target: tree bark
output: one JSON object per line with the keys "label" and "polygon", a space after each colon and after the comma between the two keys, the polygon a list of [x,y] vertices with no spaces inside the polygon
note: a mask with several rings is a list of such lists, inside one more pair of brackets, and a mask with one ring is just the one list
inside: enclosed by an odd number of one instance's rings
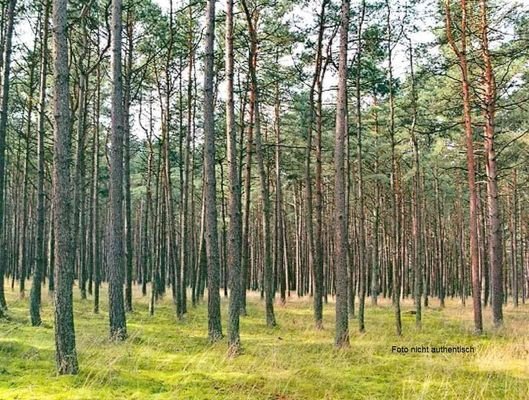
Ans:
{"label": "tree bark", "polygon": [[495,327],[500,327],[503,323],[503,264],[502,222],[499,201],[497,164],[495,146],[495,123],[496,101],[496,82],[489,49],[488,28],[488,8],[486,0],[480,0],[481,26],[481,37],[482,55],[485,68],[484,73],[484,96],[485,142],[487,189],[488,223],[488,236],[489,257],[492,285],[492,302],[493,322]]}
{"label": "tree bark", "polygon": [[45,200],[46,196],[45,191],[45,155],[44,151],[46,108],[46,91],[47,69],[48,51],[47,53],[50,2],[45,0],[43,30],[41,41],[40,91],[39,96],[38,139],[37,147],[38,169],[37,196],[37,218],[36,257],[35,268],[30,296],[30,310],[31,322],[33,326],[38,326],[42,323],[40,314],[41,298],[41,289],[43,273],[45,268]]}
{"label": "tree bark", "polygon": [[208,0],[206,8],[206,32],[205,55],[204,88],[204,166],[206,217],[206,249],[208,260],[208,271],[207,275],[208,291],[208,335],[210,342],[216,342],[222,338],[220,307],[220,296],[219,292],[220,276],[216,199],[215,152],[214,107],[213,81],[214,77],[214,39],[215,17],[215,0]]}
{"label": "tree bark", "polygon": [[242,3],[248,24],[251,44],[250,47],[250,81],[252,89],[254,106],[255,150],[260,183],[260,191],[262,207],[262,223],[264,251],[263,257],[264,267],[263,275],[264,279],[264,285],[266,316],[267,326],[271,327],[276,325],[273,305],[274,299],[273,270],[271,248],[272,243],[271,236],[270,219],[271,210],[270,199],[263,154],[261,134],[261,124],[258,87],[256,71],[257,49],[257,27],[248,8],[245,0]]}
{"label": "tree bark", "polygon": [[[283,219],[283,199],[281,173],[281,144],[280,107],[280,102],[279,81],[276,79],[275,86],[274,123],[275,137],[275,171],[276,175],[275,212],[275,237],[274,256],[275,266],[278,277],[279,289],[281,302],[282,306],[286,304],[286,284],[285,273],[284,256]],[[310,219],[312,225],[312,208],[311,206]],[[278,62],[278,52],[276,52],[276,65]],[[310,196],[312,203],[312,190]]]}
{"label": "tree bark", "polygon": [[[307,147],[306,171],[307,199],[312,203],[312,193],[308,188],[312,185],[310,174],[310,157],[314,116],[317,116],[316,139],[316,203],[315,207],[316,211],[316,225],[314,234],[313,247],[314,295],[314,317],[316,329],[323,329],[323,299],[324,285],[323,262],[322,219],[323,210],[322,181],[322,166],[321,153],[322,145],[321,141],[322,125],[322,103],[321,99],[322,93],[322,70],[324,71],[322,51],[326,17],[325,12],[330,0],[323,0],[319,16],[319,23],[314,76],[310,94],[309,103],[311,119],[309,123],[309,129]],[[318,98],[316,109],[314,113],[314,92],[317,88]],[[310,222],[312,225],[312,204],[307,207],[310,217]]]}
{"label": "tree bark", "polygon": [[471,259],[473,308],[474,314],[474,328],[476,333],[480,334],[483,330],[481,302],[481,292],[479,272],[478,236],[477,227],[477,197],[475,177],[475,170],[476,166],[474,152],[472,122],[471,99],[468,67],[466,50],[467,48],[467,0],[461,0],[461,40],[460,47],[457,46],[452,31],[452,21],[450,0],[445,0],[445,18],[447,38],[452,49],[458,59],[462,78],[463,115],[465,131],[468,181],[470,202],[469,230],[470,238],[470,255]]}
{"label": "tree bark", "polygon": [[228,238],[228,264],[230,273],[229,280],[230,298],[229,303],[228,345],[230,355],[236,355],[240,350],[239,322],[241,293],[241,238],[242,232],[241,209],[241,198],[236,141],[234,102],[234,80],[233,19],[233,0],[226,0],[226,31],[225,44],[226,52],[225,56],[226,64],[227,93],[226,116],[227,153],[228,161],[229,189],[228,211],[229,215]]}
{"label": "tree bark", "polygon": [[108,258],[109,304],[110,336],[112,340],[124,340],[127,335],[123,290],[125,259],[123,241],[124,237],[123,214],[123,147],[124,127],[121,49],[122,27],[122,0],[112,0],[112,51],[111,62],[112,84],[111,129],[110,176],[110,209],[111,213]]}
{"label": "tree bark", "polygon": [[[101,96],[101,69],[99,64],[97,67],[97,80],[95,106],[95,125],[93,141],[93,161],[92,168],[93,172],[92,203],[93,201],[92,218],[93,223],[92,230],[92,254],[94,277],[94,306],[93,310],[96,315],[99,311],[100,284],[101,278],[100,242],[99,223],[99,161],[99,128],[100,118]],[[98,33],[98,42],[99,40],[99,31]]]}
{"label": "tree bark", "polygon": [[422,280],[424,268],[423,255],[423,245],[420,188],[421,177],[418,139],[416,134],[417,112],[417,98],[415,81],[412,40],[409,40],[409,54],[411,86],[412,116],[412,123],[410,129],[410,133],[414,157],[413,207],[412,228],[413,232],[414,254],[414,295],[416,311],[416,326],[420,328],[422,321],[422,311],[421,307],[422,295]]}
{"label": "tree bark", "polygon": [[124,110],[124,179],[125,201],[125,278],[125,309],[128,313],[133,311],[132,300],[133,262],[133,246],[132,227],[131,192],[130,149],[130,138],[131,134],[130,123],[131,92],[134,44],[133,37],[134,23],[131,14],[131,4],[127,11],[127,20],[126,24],[127,36],[127,49],[124,75],[125,79],[124,86]]}
{"label": "tree bark", "polygon": [[75,339],[73,308],[73,295],[72,291],[74,259],[72,244],[73,239],[71,194],[73,187],[70,174],[71,154],[71,148],[69,92],[68,44],[67,33],[67,0],[53,0],[54,78],[54,158],[53,181],[53,201],[55,236],[55,339],[57,372],[61,375],[66,374],[77,374],[78,368]]}
{"label": "tree bark", "polygon": [[387,16],[387,31],[388,52],[389,106],[390,110],[389,123],[390,121],[389,131],[391,142],[391,188],[392,192],[391,201],[392,247],[391,245],[392,295],[392,302],[393,302],[397,335],[402,335],[402,327],[400,305],[400,281],[399,277],[401,259],[399,255],[399,242],[398,237],[400,233],[400,223],[398,212],[398,205],[399,201],[398,194],[398,162],[396,152],[395,123],[395,107],[393,82],[392,51],[393,47],[390,2],[386,0]]}
{"label": "tree bark", "polygon": [[362,141],[363,125],[361,103],[361,82],[360,75],[362,67],[362,36],[366,7],[365,0],[363,0],[360,13],[360,18],[358,26],[358,46],[356,60],[357,64],[356,79],[356,100],[357,134],[357,172],[358,180],[357,185],[359,222],[358,227],[358,262],[359,284],[359,308],[358,312],[359,332],[365,332],[365,307],[366,285],[367,276],[366,273],[367,260],[366,251],[366,239],[365,226],[366,220],[364,202],[363,156]]}
{"label": "tree bark", "polygon": [[336,123],[334,158],[335,185],[334,236],[334,259],[336,279],[336,329],[335,344],[337,348],[349,347],[348,308],[348,277],[347,258],[348,249],[345,191],[345,140],[347,132],[347,52],[349,21],[349,0],[342,0],[340,19],[340,40]]}
{"label": "tree bark", "polygon": [[10,0],[8,4],[6,19],[7,23],[5,34],[5,43],[3,57],[2,90],[0,109],[1,114],[0,117],[0,243],[0,317],[3,317],[7,308],[4,291],[4,277],[7,258],[6,251],[4,230],[5,189],[4,185],[5,177],[5,160],[8,110],[11,66],[12,41],[15,11],[17,2],[16,0]]}

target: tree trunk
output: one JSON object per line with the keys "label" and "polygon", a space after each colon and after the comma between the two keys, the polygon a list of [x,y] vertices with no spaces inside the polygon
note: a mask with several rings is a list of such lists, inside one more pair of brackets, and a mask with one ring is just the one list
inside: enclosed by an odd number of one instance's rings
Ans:
{"label": "tree trunk", "polygon": [[[281,174],[281,137],[280,114],[280,104],[279,81],[275,81],[274,127],[276,139],[275,142],[275,164],[276,182],[275,215],[275,247],[274,258],[278,279],[275,281],[279,283],[280,298],[282,306],[286,304],[286,287],[285,272],[284,257],[283,219],[283,200]],[[310,219],[312,225],[312,208],[311,206]],[[278,51],[276,54],[276,64],[278,61]],[[310,197],[312,201],[312,191],[310,191]]]}
{"label": "tree trunk", "polygon": [[125,270],[126,283],[125,292],[125,309],[128,313],[133,311],[132,300],[133,249],[132,236],[132,219],[131,200],[130,157],[130,121],[131,89],[133,58],[133,36],[134,24],[131,15],[131,6],[129,5],[127,12],[127,53],[124,76],[125,77],[124,94],[124,168],[125,209],[125,257],[126,255]]}
{"label": "tree trunk", "polygon": [[387,29],[388,53],[389,91],[390,125],[389,130],[391,142],[391,188],[392,192],[391,203],[392,244],[391,248],[392,292],[392,300],[394,308],[397,335],[402,335],[402,329],[400,303],[400,285],[399,272],[401,259],[399,255],[399,242],[398,237],[400,233],[400,228],[398,210],[398,205],[399,201],[398,194],[398,162],[396,152],[395,123],[395,107],[393,81],[392,52],[393,46],[391,20],[391,10],[389,0],[386,0],[387,14]]}
{"label": "tree trunk", "polygon": [[56,243],[55,248],[55,339],[57,372],[61,375],[66,374],[77,374],[78,368],[75,340],[72,291],[74,259],[72,244],[73,239],[71,194],[73,189],[70,174],[71,150],[69,92],[68,48],[67,31],[67,0],[53,0],[54,78],[54,157],[53,180],[53,201],[55,236]]}
{"label": "tree trunk", "polygon": [[[93,205],[92,214],[93,225],[92,228],[92,253],[94,277],[94,306],[93,310],[96,315],[99,311],[99,301],[101,274],[100,242],[99,225],[99,138],[100,109],[101,105],[101,69],[99,64],[97,67],[97,80],[95,106],[95,125],[93,141],[93,156],[92,173],[93,177],[92,198]],[[98,42],[99,40],[99,31],[98,33]]]}
{"label": "tree trunk", "polygon": [[360,19],[358,29],[357,70],[356,73],[356,100],[357,134],[357,172],[358,180],[357,184],[358,196],[358,211],[359,215],[358,222],[358,262],[359,284],[359,309],[358,313],[359,331],[364,333],[365,329],[364,313],[365,307],[366,285],[367,276],[366,273],[367,260],[366,253],[366,240],[365,225],[366,221],[364,203],[364,188],[363,165],[362,135],[363,127],[362,121],[361,96],[361,86],[360,72],[362,68],[362,33],[366,7],[365,0],[362,1]]}
{"label": "tree trunk", "polygon": [[[24,162],[22,181],[22,223],[18,250],[19,254],[18,260],[19,282],[19,295],[21,299],[25,299],[25,284],[29,273],[28,262],[28,247],[29,203],[29,196],[30,166],[32,123],[31,124],[34,105],[33,103],[34,91],[34,75],[35,63],[31,62],[29,68],[29,88],[27,106],[25,141]],[[36,35],[33,49],[36,49],[37,36]]]}
{"label": "tree trunk", "polygon": [[445,0],[445,5],[446,31],[448,40],[451,47],[458,59],[462,77],[463,114],[464,120],[466,143],[467,165],[468,180],[470,203],[469,228],[470,236],[470,250],[472,277],[472,289],[475,332],[479,334],[483,331],[481,300],[481,291],[479,275],[479,255],[478,251],[477,212],[477,197],[475,177],[475,168],[476,166],[474,152],[472,124],[471,97],[470,90],[469,75],[466,50],[467,46],[467,0],[461,0],[461,40],[460,47],[458,47],[452,33],[452,21],[450,0]]}
{"label": "tree trunk", "polygon": [[241,259],[241,290],[240,315],[244,316],[247,315],[246,302],[246,291],[248,284],[248,279],[250,267],[250,257],[249,236],[250,232],[249,228],[250,218],[250,206],[251,174],[251,169],[253,137],[253,127],[254,109],[253,92],[250,92],[250,99],[249,122],[246,146],[245,175],[244,180],[244,191],[245,195],[244,208],[244,220],[242,240]]}
{"label": "tree trunk", "polygon": [[[192,13],[193,9],[190,5],[189,10],[189,21],[188,44],[189,57],[187,91],[187,116],[186,126],[187,130],[185,139],[184,174],[183,188],[184,206],[182,222],[183,223],[182,232],[182,251],[181,249],[183,276],[182,311],[186,312],[187,305],[186,292],[186,288],[188,283],[190,272],[194,268],[193,241],[193,233],[194,219],[189,217],[193,212],[192,204],[193,198],[193,181],[191,175],[192,166],[191,163],[191,144],[193,140],[193,76],[195,51],[193,40],[193,26],[194,22]],[[196,305],[195,291],[193,291],[192,300],[192,304]]]}
{"label": "tree trunk", "polygon": [[250,78],[252,89],[254,106],[254,122],[256,155],[260,184],[260,191],[262,207],[262,221],[264,252],[263,256],[264,260],[264,285],[266,316],[267,326],[271,327],[276,325],[273,306],[274,299],[273,270],[271,248],[272,243],[271,236],[270,219],[271,209],[269,192],[264,161],[264,157],[261,139],[261,121],[260,117],[259,96],[256,71],[257,49],[257,27],[248,9],[245,1],[242,2],[248,24],[251,44],[250,45]]}
{"label": "tree trunk", "polygon": [[216,197],[215,152],[214,107],[213,81],[214,75],[214,39],[215,17],[215,0],[208,0],[206,10],[206,33],[205,56],[204,87],[204,166],[206,217],[205,223],[206,231],[206,249],[208,260],[208,271],[207,275],[208,289],[208,335],[210,342],[216,342],[222,338],[219,289],[220,283],[220,274],[218,240],[217,220]]}
{"label": "tree trunk", "polygon": [[227,86],[226,119],[227,151],[228,163],[229,190],[228,211],[229,215],[228,238],[228,264],[230,273],[229,280],[230,295],[229,306],[228,340],[229,352],[232,356],[238,354],[240,350],[239,317],[240,313],[241,283],[241,236],[242,232],[241,215],[241,198],[236,141],[234,102],[234,61],[233,38],[233,0],[226,0],[226,22],[225,53]]}
{"label": "tree trunk", "polygon": [[11,64],[12,42],[14,19],[17,0],[9,0],[6,18],[7,24],[5,36],[5,43],[3,57],[2,90],[0,109],[1,114],[0,117],[0,240],[2,245],[0,247],[0,317],[3,317],[7,308],[4,291],[4,277],[6,262],[7,262],[4,229],[4,219],[5,197],[4,189],[5,175],[5,161],[7,126],[10,80]]}
{"label": "tree trunk", "polygon": [[488,29],[489,29],[487,17],[488,9],[486,0],[480,0],[481,24],[481,37],[482,55],[485,67],[484,74],[484,96],[485,142],[487,189],[488,221],[488,236],[489,257],[492,285],[492,303],[493,321],[495,328],[503,325],[503,314],[502,310],[504,293],[503,292],[503,255],[502,232],[502,224],[500,212],[498,187],[497,164],[495,146],[496,83],[489,48]]}
{"label": "tree trunk", "polygon": [[345,141],[347,130],[347,52],[349,21],[349,0],[342,0],[340,22],[340,39],[338,85],[335,140],[334,159],[335,184],[334,237],[334,259],[336,278],[336,332],[335,343],[336,347],[341,348],[349,346],[348,309],[347,286],[348,280],[347,255],[348,251],[347,226],[345,192],[345,167],[344,163]]}
{"label": "tree trunk", "polygon": [[[310,156],[313,126],[315,113],[317,118],[316,157],[316,224],[313,245],[314,296],[314,316],[316,329],[323,329],[323,295],[324,289],[323,256],[322,221],[323,209],[322,182],[322,164],[321,155],[322,145],[321,141],[322,125],[322,69],[324,71],[322,50],[323,44],[323,37],[325,30],[325,12],[330,0],[323,0],[319,17],[319,24],[314,76],[310,94],[310,110],[311,120],[309,123],[309,139],[307,143],[306,178],[306,183],[307,187],[312,185],[310,177]],[[314,90],[317,89],[317,99],[316,114],[314,111]],[[309,208],[310,222],[312,225],[312,204]],[[307,197],[312,203],[312,195],[307,189]]]}
{"label": "tree trunk", "polygon": [[[374,219],[373,234],[374,238],[373,255],[371,277],[371,301],[372,305],[377,305],[378,303],[380,264],[381,264],[380,260],[383,260],[383,251],[380,253],[379,246],[380,209],[381,210],[383,201],[381,193],[381,186],[379,180],[375,184],[375,194],[376,202],[374,212]],[[375,92],[373,101],[375,141],[375,148],[378,149],[379,124],[377,107],[378,109],[378,100]],[[379,157],[377,152],[374,163],[374,171],[375,175],[379,174]]]}
{"label": "tree trunk", "polygon": [[41,55],[40,78],[39,110],[38,123],[38,140],[37,147],[38,169],[37,196],[37,220],[36,257],[35,268],[30,296],[30,310],[31,322],[33,326],[38,326],[42,323],[40,314],[42,278],[45,267],[45,196],[45,156],[44,152],[46,105],[46,82],[47,78],[48,42],[49,15],[50,5],[48,0],[45,0],[44,13],[43,31],[41,39]]}
{"label": "tree trunk", "polygon": [[123,241],[124,237],[123,216],[123,149],[124,125],[121,59],[122,16],[122,0],[112,0],[112,56],[111,60],[112,84],[111,131],[110,176],[110,207],[111,213],[108,258],[109,303],[110,335],[112,340],[124,340],[127,335],[123,290],[123,278],[125,259]]}
{"label": "tree trunk", "polygon": [[422,319],[422,311],[421,307],[422,295],[422,278],[424,269],[423,256],[422,218],[421,211],[420,189],[421,175],[420,170],[419,147],[418,139],[416,135],[417,109],[417,99],[415,81],[413,54],[413,48],[411,40],[409,42],[409,54],[411,86],[412,106],[412,123],[410,129],[410,133],[414,157],[413,208],[412,219],[412,223],[414,250],[414,295],[416,311],[416,326],[420,328]]}

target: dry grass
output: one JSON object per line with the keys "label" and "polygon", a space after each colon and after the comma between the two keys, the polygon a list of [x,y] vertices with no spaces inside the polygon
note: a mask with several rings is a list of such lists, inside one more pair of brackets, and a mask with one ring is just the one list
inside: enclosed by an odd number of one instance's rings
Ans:
{"label": "dry grass", "polygon": [[[270,329],[265,326],[263,307],[257,295],[250,295],[249,316],[242,319],[243,354],[235,359],[228,358],[226,341],[210,346],[207,341],[207,317],[205,304],[192,308],[184,320],[177,321],[170,296],[160,302],[153,318],[148,315],[146,298],[135,292],[135,311],[128,316],[129,339],[119,345],[108,341],[106,291],[102,295],[103,303],[100,315],[93,315],[91,300],[80,301],[76,289],[75,310],[77,342],[81,372],[76,377],[59,377],[55,375],[52,309],[48,296],[44,294],[43,316],[45,324],[38,328],[30,327],[26,300],[22,301],[8,289],[11,321],[0,321],[0,399],[246,399],[514,399],[528,399],[529,392],[529,305],[505,309],[506,324],[502,330],[493,332],[488,309],[485,313],[487,333],[479,337],[473,336],[471,306],[461,307],[457,301],[448,301],[446,309],[439,309],[436,301],[425,313],[422,331],[414,327],[415,316],[405,313],[414,307],[408,300],[403,303],[404,337],[396,337],[391,306],[386,302],[366,310],[366,333],[358,334],[356,320],[351,320],[351,348],[337,352],[333,347],[333,304],[326,305],[324,330],[313,330],[311,300],[292,298],[284,307],[276,305],[277,328]],[[392,345],[405,346],[473,345],[477,351],[473,354],[392,354]],[[223,318],[226,314],[226,301],[223,301]]]}

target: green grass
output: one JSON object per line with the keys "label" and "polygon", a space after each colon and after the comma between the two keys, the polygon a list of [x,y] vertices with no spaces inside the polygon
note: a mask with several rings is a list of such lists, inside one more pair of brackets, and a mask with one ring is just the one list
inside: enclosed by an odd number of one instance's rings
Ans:
{"label": "green grass", "polygon": [[[159,303],[153,317],[148,316],[147,299],[135,292],[135,311],[128,316],[129,340],[119,344],[108,342],[106,291],[102,293],[102,309],[99,315],[93,315],[91,300],[80,301],[75,287],[75,320],[80,372],[77,376],[57,376],[55,372],[52,308],[48,295],[44,293],[43,315],[44,325],[37,328],[30,327],[26,300],[18,300],[18,295],[7,289],[10,321],[0,321],[0,399],[113,399],[441,399],[528,399],[529,392],[529,306],[505,309],[506,326],[499,331],[492,332],[489,310],[485,312],[487,334],[477,337],[472,334],[471,306],[449,301],[445,310],[438,309],[436,300],[425,312],[422,331],[415,328],[413,315],[405,312],[414,307],[407,300],[403,305],[403,338],[395,335],[392,309],[389,303],[366,309],[366,334],[358,334],[356,319],[351,321],[351,348],[340,351],[333,349],[334,327],[334,304],[325,306],[324,331],[313,330],[311,300],[293,298],[284,306],[276,305],[277,328],[269,329],[264,322],[264,309],[257,295],[251,294],[249,300],[249,316],[242,319],[243,354],[234,359],[228,358],[226,340],[211,346],[207,341],[207,310],[204,304],[191,308],[183,321],[177,321],[170,296]],[[394,354],[391,345],[405,346],[472,345],[477,349],[475,354]],[[227,302],[223,300],[223,317],[227,316]]]}

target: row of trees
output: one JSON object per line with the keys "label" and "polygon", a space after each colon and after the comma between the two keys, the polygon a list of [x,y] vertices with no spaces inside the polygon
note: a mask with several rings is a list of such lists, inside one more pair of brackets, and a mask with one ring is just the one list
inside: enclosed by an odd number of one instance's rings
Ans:
{"label": "row of trees", "polygon": [[[30,312],[32,325],[40,325],[41,289],[44,284],[54,293],[57,367],[60,374],[77,373],[72,290],[79,290],[82,301],[93,298],[94,312],[100,312],[100,286],[108,281],[110,338],[117,341],[127,338],[126,313],[133,311],[133,286],[149,299],[149,313],[154,315],[158,299],[171,293],[177,319],[202,300],[207,287],[209,341],[222,339],[221,295],[229,296],[228,339],[230,356],[240,353],[239,317],[247,314],[246,291],[260,291],[265,304],[267,326],[276,326],[275,297],[284,305],[292,295],[313,297],[315,328],[323,328],[323,308],[332,295],[336,301],[336,347],[349,345],[349,317],[356,317],[360,333],[367,329],[364,318],[366,297],[376,306],[380,297],[392,299],[397,335],[402,333],[400,300],[413,297],[417,325],[421,326],[423,310],[435,296],[443,308],[446,298],[459,298],[463,304],[472,296],[476,332],[483,332],[482,306],[492,305],[494,326],[502,325],[502,309],[510,297],[515,306],[528,297],[529,227],[526,222],[527,143],[526,139],[527,15],[525,8],[480,0],[477,8],[466,0],[434,2],[424,9],[412,1],[310,1],[302,5],[289,1],[228,0],[220,14],[214,1],[156,5],[149,0],[76,3],[63,0],[10,0],[2,7],[2,86],[0,128],[0,229],[3,242],[0,257],[0,315],[7,316],[5,286],[25,296],[27,282],[31,279]],[[421,19],[431,26],[416,26]]]}

